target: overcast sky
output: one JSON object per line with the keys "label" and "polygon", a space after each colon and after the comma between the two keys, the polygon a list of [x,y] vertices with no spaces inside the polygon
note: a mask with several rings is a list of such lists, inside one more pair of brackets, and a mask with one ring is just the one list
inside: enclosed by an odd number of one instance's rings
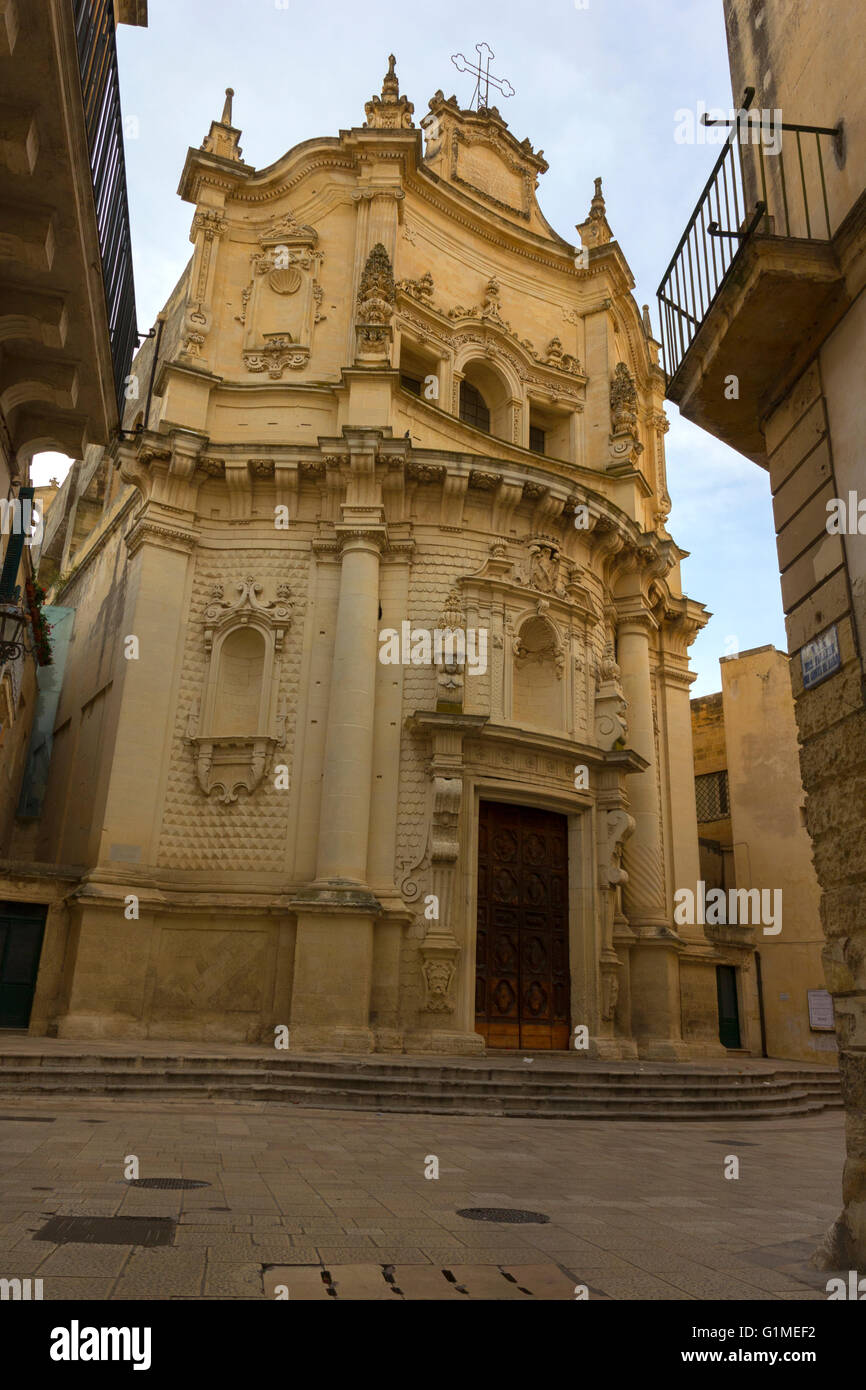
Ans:
{"label": "overcast sky", "polygon": [[[473,82],[451,64],[451,54],[475,55],[474,44],[486,40],[496,55],[492,70],[510,80],[516,95],[496,102],[515,136],[543,150],[551,169],[541,178],[538,199],[548,221],[565,239],[576,242],[575,224],[587,216],[595,176],[602,176],[609,223],[634,273],[638,304],[648,303],[658,333],[655,291],[717,155],[714,145],[675,142],[676,111],[732,104],[721,0],[587,0],[438,0],[399,6],[388,0],[150,0],[148,29],[120,28],[118,42],[139,327],[147,331],[189,259],[191,210],[175,193],[188,145],[198,146],[221,111],[226,86],[235,88],[233,123],[241,128],[244,161],[263,168],[301,140],[364,124],[364,102],[380,90],[389,52],[395,52],[401,89],[414,104],[417,124],[438,87],[468,106]],[[770,643],[786,650],[767,473],[682,419],[671,403],[667,448],[672,536],[692,555],[683,565],[684,588],[715,615],[692,649],[696,695],[720,689],[719,655]],[[35,482],[59,470],[47,459],[33,461]]]}

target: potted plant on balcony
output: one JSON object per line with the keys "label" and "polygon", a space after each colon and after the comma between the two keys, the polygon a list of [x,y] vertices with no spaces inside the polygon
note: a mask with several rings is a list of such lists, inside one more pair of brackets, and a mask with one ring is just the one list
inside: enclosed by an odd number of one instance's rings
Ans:
{"label": "potted plant on balcony", "polygon": [[39,666],[46,666],[53,663],[53,655],[50,635],[52,628],[48,623],[42,610],[46,598],[45,590],[29,577],[26,581],[26,605],[34,640],[34,655]]}

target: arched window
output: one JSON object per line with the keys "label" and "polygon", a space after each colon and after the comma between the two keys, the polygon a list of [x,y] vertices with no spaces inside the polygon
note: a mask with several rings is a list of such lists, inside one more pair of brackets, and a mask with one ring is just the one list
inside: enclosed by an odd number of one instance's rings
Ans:
{"label": "arched window", "polygon": [[461,420],[488,433],[490,432],[490,412],[479,390],[467,380],[463,380],[460,385],[459,411]]}

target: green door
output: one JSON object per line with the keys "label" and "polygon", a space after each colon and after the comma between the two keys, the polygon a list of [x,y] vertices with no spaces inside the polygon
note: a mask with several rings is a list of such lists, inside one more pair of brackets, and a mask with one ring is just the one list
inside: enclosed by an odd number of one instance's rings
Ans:
{"label": "green door", "polygon": [[3,904],[7,911],[0,910],[0,1028],[26,1029],[29,1023],[43,937],[45,908],[26,904]]}
{"label": "green door", "polygon": [[741,1044],[737,994],[736,968],[732,966],[722,965],[716,967],[720,1042],[727,1048],[739,1048]]}

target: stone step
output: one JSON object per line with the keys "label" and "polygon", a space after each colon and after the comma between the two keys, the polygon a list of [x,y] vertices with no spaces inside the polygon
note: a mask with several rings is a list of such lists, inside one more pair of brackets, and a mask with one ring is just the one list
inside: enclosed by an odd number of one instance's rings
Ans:
{"label": "stone step", "polygon": [[[705,1107],[686,1105],[679,1109],[665,1107],[637,1108],[632,1104],[621,1109],[588,1105],[550,1108],[521,1102],[505,1106],[468,1104],[459,1097],[448,1103],[442,1098],[426,1101],[411,1097],[350,1096],[344,1093],[333,1093],[325,1097],[321,1092],[288,1094],[283,1090],[272,1092],[266,1087],[253,1094],[245,1090],[186,1088],[167,1097],[162,1089],[145,1087],[131,1091],[125,1088],[106,1087],[95,1094],[136,1097],[155,1101],[216,1099],[246,1102],[266,1101],[296,1104],[304,1108],[389,1113],[436,1114],[470,1117],[484,1115],[502,1117],[594,1121],[626,1120],[665,1123],[680,1121],[736,1121],[774,1119],[818,1113],[830,1107],[805,1100],[783,1099],[771,1105],[763,1104],[747,1110],[733,1104]],[[73,1087],[59,1092],[52,1088],[39,1088],[30,1093],[35,1097],[53,1095],[94,1096],[93,1089]]]}
{"label": "stone step", "polygon": [[789,1064],[731,1067],[711,1064],[598,1063],[564,1054],[525,1062],[523,1053],[456,1062],[448,1059],[326,1056],[274,1052],[263,1048],[217,1053],[186,1054],[170,1045],[156,1053],[104,1050],[84,1043],[78,1050],[62,1043],[41,1052],[5,1050],[0,1054],[0,1094],[52,1097],[92,1095],[135,1098],[155,1102],[195,1099],[224,1099],[249,1103],[278,1102],[316,1108],[390,1112],[579,1119],[703,1120],[803,1115],[842,1107],[838,1073]]}
{"label": "stone step", "polygon": [[349,1084],[386,1089],[405,1089],[410,1080],[416,1093],[439,1094],[445,1087],[466,1094],[528,1094],[553,1098],[568,1095],[615,1097],[627,1101],[647,1095],[674,1100],[683,1096],[762,1096],[778,1091],[787,1093],[791,1086],[816,1097],[832,1098],[839,1094],[838,1079],[750,1074],[732,1077],[718,1074],[693,1075],[687,1071],[673,1078],[651,1075],[612,1076],[600,1072],[563,1074],[516,1072],[509,1076],[465,1068],[460,1074],[447,1076],[432,1067],[426,1074],[408,1076],[396,1069],[392,1072],[345,1070],[315,1073],[308,1068],[283,1063],[262,1068],[221,1068],[217,1059],[182,1065],[141,1057],[128,1066],[105,1068],[97,1064],[53,1066],[44,1061],[38,1066],[5,1064],[0,1070],[0,1089],[23,1086],[29,1079],[67,1078],[95,1085],[109,1077],[133,1082],[147,1077],[158,1078],[166,1085],[193,1084],[206,1086],[213,1077],[248,1087],[259,1082],[278,1084],[314,1080],[324,1091]]}
{"label": "stone step", "polygon": [[36,1068],[54,1071],[89,1069],[125,1072],[158,1069],[162,1071],[273,1072],[277,1070],[324,1079],[330,1076],[363,1075],[365,1079],[428,1081],[434,1079],[451,1084],[482,1080],[495,1084],[514,1084],[543,1077],[545,1085],[562,1086],[597,1083],[624,1089],[651,1081],[651,1085],[679,1092],[685,1082],[692,1085],[708,1084],[735,1088],[746,1085],[799,1083],[820,1090],[839,1090],[838,1072],[829,1069],[825,1072],[786,1067],[767,1071],[732,1072],[718,1068],[684,1065],[667,1072],[656,1072],[651,1065],[618,1064],[590,1070],[577,1061],[573,1070],[516,1063],[487,1068],[482,1060],[475,1066],[452,1066],[428,1062],[418,1064],[350,1058],[322,1059],[290,1054],[268,1054],[263,1056],[150,1054],[138,1055],[83,1053],[67,1054],[36,1054],[8,1052],[0,1054],[0,1075],[5,1070],[16,1072]]}
{"label": "stone step", "polygon": [[841,1098],[828,1091],[817,1096],[800,1086],[765,1083],[719,1092],[716,1088],[684,1085],[678,1093],[658,1092],[646,1085],[625,1092],[597,1084],[556,1090],[529,1086],[492,1089],[464,1074],[463,1085],[450,1091],[419,1087],[383,1090],[373,1077],[342,1078],[342,1085],[310,1086],[287,1076],[269,1079],[257,1072],[222,1074],[215,1067],[193,1071],[170,1070],[150,1065],[124,1072],[65,1067],[56,1072],[44,1067],[32,1070],[5,1068],[0,1073],[0,1092],[21,1095],[125,1095],[160,1099],[219,1098],[254,1102],[275,1101],[315,1108],[373,1110],[404,1113],[487,1114],[565,1118],[711,1119],[736,1115],[741,1118],[762,1118],[772,1115],[815,1113],[827,1108],[841,1108]]}

